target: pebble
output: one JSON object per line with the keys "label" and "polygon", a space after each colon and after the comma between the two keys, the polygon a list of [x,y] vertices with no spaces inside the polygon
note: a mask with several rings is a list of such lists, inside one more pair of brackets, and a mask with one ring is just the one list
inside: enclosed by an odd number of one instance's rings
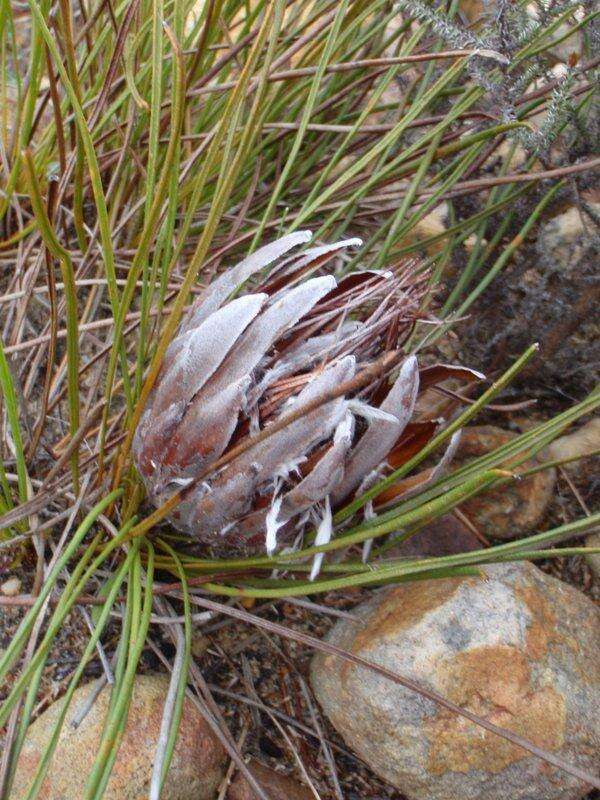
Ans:
{"label": "pebble", "polygon": [[[102,796],[104,800],[140,800],[148,796],[155,753],[169,681],[165,675],[137,675],[127,723],[113,771]],[[39,800],[81,800],[85,795],[86,780],[96,756],[110,696],[110,689],[106,686],[76,729],[70,723],[87,701],[94,688],[93,682],[77,689],[72,699],[51,764],[38,796]],[[161,794],[161,800],[213,800],[224,775],[226,759],[223,749],[192,702],[186,698],[172,761]],[[64,703],[58,699],[29,727],[18,763],[10,800],[24,800],[35,772]]]}
{"label": "pebble", "polygon": [[473,24],[482,20],[486,21],[495,14],[497,13],[497,0],[460,0],[459,5],[460,9],[463,13],[469,23]]}
{"label": "pebble", "polygon": [[[535,533],[538,525],[542,522],[553,495],[556,477],[553,468],[537,473],[529,478],[513,481],[495,490],[483,492],[461,504],[460,508],[480,532],[489,539],[511,539]],[[458,450],[453,462],[454,468],[492,451],[516,438],[516,434],[493,426],[486,425],[464,428]],[[517,472],[525,471],[540,462],[535,458],[525,462],[517,468]],[[509,465],[502,468],[510,469]]]}
{"label": "pebble", "polygon": [[463,523],[454,516],[450,514],[443,516],[422,528],[405,541],[392,547],[385,554],[387,558],[406,557],[439,557],[482,549],[484,545]]}
{"label": "pebble", "polygon": [[[425,241],[434,236],[437,236],[446,232],[448,225],[449,205],[444,201],[416,223],[406,237],[399,244],[410,244]],[[433,242],[429,242],[423,247],[428,254],[435,254],[444,249],[445,241],[443,239]]]}
{"label": "pebble", "polygon": [[[597,450],[600,450],[600,417],[596,417],[575,431],[566,435],[560,437],[553,441],[548,447],[548,451],[551,459],[556,460],[578,457],[583,457]],[[577,464],[580,462],[573,462]]]}
{"label": "pebble", "polygon": [[[593,223],[579,208],[572,206],[543,224],[538,235],[537,244],[538,251],[551,259],[556,269],[567,273],[573,269],[577,269],[577,265],[589,243],[589,239],[592,234]],[[600,213],[600,203],[591,202],[589,204],[595,214]]]}
{"label": "pebble", "polygon": [[12,576],[9,578],[0,585],[0,593],[5,596],[13,597],[21,593],[22,583],[20,579],[16,576]]}
{"label": "pebble", "polygon": [[[307,787],[296,780],[267,767],[253,758],[247,766],[254,777],[268,795],[271,800],[314,800],[313,794]],[[228,800],[255,800],[256,795],[243,775],[240,772],[231,784],[226,796]]]}
{"label": "pebble", "polygon": [[[508,729],[595,775],[600,767],[600,719],[597,712],[600,683],[600,613],[591,601],[576,589],[544,573],[528,562],[483,566],[481,576],[412,582],[383,590],[354,610],[365,624],[343,620],[334,625],[327,641],[413,680],[498,725]],[[513,744],[372,671],[324,653],[318,653],[311,664],[311,682],[317,698],[334,727],[356,753],[409,800],[580,800],[591,787]]]}
{"label": "pebble", "polygon": [[[595,578],[600,580],[600,553],[592,553],[585,556],[585,558]],[[600,548],[600,533],[595,533],[587,536],[585,540],[585,546],[587,547]]]}
{"label": "pebble", "polygon": [[[600,449],[600,416],[591,420],[572,433],[560,437],[550,444],[548,448],[549,456],[554,460],[566,459],[576,457],[580,459],[564,465],[564,469],[574,474],[578,479],[583,479],[590,488],[597,479],[599,456],[591,458],[584,458],[595,451]],[[600,579],[600,553],[595,553],[584,556],[595,578]],[[594,533],[586,536],[585,543],[587,547],[600,547],[600,534]]]}

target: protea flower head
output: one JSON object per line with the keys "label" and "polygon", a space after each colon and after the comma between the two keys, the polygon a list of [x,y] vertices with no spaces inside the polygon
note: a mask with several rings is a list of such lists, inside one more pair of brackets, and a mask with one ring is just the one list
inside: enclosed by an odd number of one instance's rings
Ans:
{"label": "protea flower head", "polygon": [[[331,534],[331,509],[363,487],[379,469],[412,416],[420,377],[415,357],[397,358],[392,374],[379,375],[351,396],[338,396],[315,407],[315,399],[330,397],[336,389],[387,352],[396,352],[411,329],[425,283],[406,267],[392,272],[355,271],[337,281],[331,274],[318,274],[327,260],[362,242],[353,239],[289,254],[310,239],[310,232],[297,232],[266,245],[214,280],[192,306],[167,354],[135,435],[134,456],[151,501],[158,507],[175,491],[186,486],[182,500],[169,519],[176,528],[204,542],[231,547],[266,548],[269,553],[297,538],[306,524],[318,527],[317,541],[325,541]],[[295,420],[238,455],[204,480],[197,478],[238,442],[293,412]],[[312,411],[300,417],[296,413],[310,403]]]}

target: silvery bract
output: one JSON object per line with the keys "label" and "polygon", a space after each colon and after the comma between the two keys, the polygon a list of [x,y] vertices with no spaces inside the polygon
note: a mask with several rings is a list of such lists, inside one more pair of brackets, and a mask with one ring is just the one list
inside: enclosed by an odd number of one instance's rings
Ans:
{"label": "silvery bract", "polygon": [[[152,502],[159,507],[176,490],[187,487],[170,520],[176,528],[200,540],[229,547],[264,548],[270,553],[294,540],[307,524],[317,529],[317,544],[331,537],[331,508],[352,497],[377,472],[411,419],[420,379],[415,356],[399,360],[391,376],[380,377],[355,395],[331,399],[239,455],[205,481],[195,479],[237,442],[336,389],[386,352],[397,349],[412,328],[422,285],[407,268],[394,272],[353,272],[337,281],[332,275],[317,274],[326,261],[361,242],[353,239],[289,254],[310,239],[309,232],[297,232],[266,245],[214,280],[194,304],[166,353],[160,374],[136,432],[133,455]],[[241,291],[252,281],[252,292]],[[313,576],[319,570],[319,558],[313,568]]]}

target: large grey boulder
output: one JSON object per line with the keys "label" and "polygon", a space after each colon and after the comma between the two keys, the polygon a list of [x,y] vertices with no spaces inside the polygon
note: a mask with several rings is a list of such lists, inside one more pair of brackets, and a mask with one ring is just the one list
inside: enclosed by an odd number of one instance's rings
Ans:
{"label": "large grey boulder", "polygon": [[[600,618],[593,603],[573,588],[545,574],[531,564],[513,564],[485,566],[480,576],[409,583],[380,592],[354,611],[365,625],[344,620],[335,625],[328,638],[332,643],[416,681],[481,716],[596,774],[600,757],[600,721],[597,711],[600,698]],[[378,774],[412,800],[577,800],[589,790],[582,782],[490,732],[373,672],[322,652],[314,658],[310,676],[315,693],[329,719],[351,748]]]}

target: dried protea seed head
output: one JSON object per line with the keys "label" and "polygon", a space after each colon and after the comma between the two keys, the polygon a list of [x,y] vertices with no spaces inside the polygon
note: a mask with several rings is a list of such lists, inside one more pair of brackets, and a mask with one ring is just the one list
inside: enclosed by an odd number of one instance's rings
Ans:
{"label": "dried protea seed head", "polygon": [[[329,534],[332,506],[351,496],[384,461],[409,421],[414,410],[419,378],[415,357],[398,362],[393,379],[384,374],[351,395],[333,396],[360,371],[387,352],[395,352],[411,330],[424,284],[408,267],[389,272],[353,272],[337,281],[331,274],[319,274],[326,261],[361,242],[354,239],[292,253],[311,238],[308,232],[297,232],[269,244],[217,278],[195,302],[166,353],[161,371],[134,437],[134,456],[151,501],[158,506],[177,490],[187,487],[170,520],[178,529],[203,541],[231,546],[264,547],[270,552],[293,539],[307,522],[317,523],[321,541]],[[243,438],[294,412],[292,422],[254,445],[202,480],[213,464]],[[309,413],[297,415],[304,406]]]}

